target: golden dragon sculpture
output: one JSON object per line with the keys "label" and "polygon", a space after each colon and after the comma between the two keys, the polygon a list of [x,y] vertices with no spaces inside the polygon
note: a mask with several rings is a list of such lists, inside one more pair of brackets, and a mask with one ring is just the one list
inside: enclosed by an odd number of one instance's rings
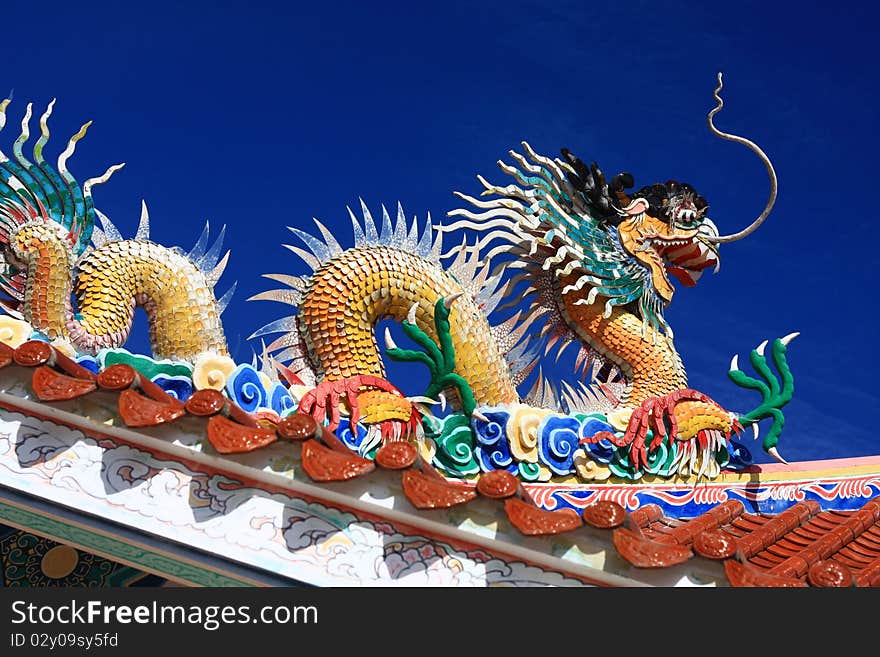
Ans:
{"label": "golden dragon sculpture", "polygon": [[[572,474],[593,453],[616,450],[619,469],[610,472],[638,477],[644,472],[716,474],[730,436],[787,401],[780,388],[759,414],[741,418],[688,386],[686,373],[663,312],[675,293],[669,275],[692,287],[705,269],[719,264],[718,244],[741,239],[755,231],[770,213],[776,197],[776,177],[769,159],[752,141],[716,130],[712,118],[722,108],[720,74],[716,106],[707,119],[713,134],[743,144],[759,155],[770,176],[771,194],[764,210],[744,231],[722,236],[707,215],[708,202],[689,185],[672,181],[628,192],[634,181],[628,172],[607,181],[596,164],[588,165],[563,148],[561,159],[541,156],[523,141],[524,154],[510,151],[516,166],[498,163],[514,182],[499,187],[478,176],[486,200],[456,193],[473,208],[452,210],[453,224],[434,227],[429,219],[420,237],[416,222],[409,227],[399,205],[396,225],[383,207],[381,233],[362,200],[363,226],[350,210],[356,246],[344,250],[326,227],[316,220],[322,239],[290,227],[311,251],[287,246],[313,267],[307,276],[266,275],[287,285],[252,298],[281,301],[296,307],[296,314],[269,324],[251,337],[282,332],[267,348],[286,368],[286,379],[309,387],[298,408],[337,429],[344,411],[352,421],[381,426],[386,443],[404,433],[418,433],[423,410],[388,382],[376,337],[377,322],[394,317],[423,351],[399,348],[386,330],[387,356],[425,364],[431,372],[431,385],[419,402],[439,398],[450,390],[465,419],[425,425],[433,438],[434,460],[449,473],[468,475],[497,466],[543,478]],[[574,374],[589,375],[589,384],[557,390],[541,375],[524,401],[517,389],[535,367],[541,351],[561,350],[570,344],[579,345]],[[511,417],[525,406],[579,417],[569,432],[577,441],[554,446],[552,436],[540,450],[537,425],[515,440]],[[477,231],[476,243],[464,242],[442,255],[442,234],[467,229]],[[520,312],[494,327],[486,318],[505,300]],[[785,379],[789,374],[783,358],[789,335],[775,344],[774,357]],[[470,443],[441,447],[446,437],[470,428]],[[507,446],[481,437],[481,433],[506,432]],[[779,459],[775,435],[764,446]],[[456,258],[444,269],[441,258]],[[530,331],[540,317],[540,331]]]}
{"label": "golden dragon sculpture", "polygon": [[[0,152],[0,287],[7,295],[0,305],[27,328],[28,336],[48,341],[80,360],[124,345],[138,305],[147,312],[153,356],[174,379],[179,373],[172,361],[188,361],[189,389],[208,386],[232,396],[249,390],[239,401],[263,421],[277,422],[291,412],[310,414],[363,456],[375,456],[380,445],[413,439],[426,460],[455,478],[503,468],[527,481],[637,479],[643,476],[714,476],[736,456],[732,435],[769,417],[774,421],[763,448],[781,460],[776,445],[783,421],[781,410],[794,389],[784,354],[793,334],[774,341],[770,355],[782,382],[772,374],[762,344],[749,359],[761,378],[745,376],[734,358],[729,375],[736,383],[762,393],[762,405],[745,415],[734,414],[687,385],[687,376],[663,313],[675,294],[670,275],[688,287],[719,260],[718,245],[751,235],[770,213],[776,198],[776,177],[769,159],[752,141],[717,130],[712,120],[721,108],[721,76],[707,124],[715,135],[745,145],[760,156],[770,176],[771,194],[763,213],[742,232],[722,236],[707,215],[708,202],[689,185],[672,181],[636,189],[628,172],[607,180],[595,163],[588,165],[565,149],[557,159],[540,155],[523,141],[524,154],[510,151],[516,165],[500,164],[513,181],[502,187],[478,177],[484,189],[481,199],[458,193],[470,207],[452,210],[448,226],[409,224],[399,205],[395,222],[383,207],[380,229],[362,200],[363,223],[351,212],[355,246],[345,249],[319,221],[320,238],[290,227],[309,249],[287,246],[312,267],[308,275],[267,274],[285,286],[251,298],[287,302],[296,312],[259,329],[252,337],[281,333],[264,349],[261,373],[229,358],[220,316],[234,290],[217,300],[213,291],[230,254],[221,255],[223,233],[208,249],[208,226],[190,253],[151,242],[145,204],[135,239],[125,239],[92,202],[92,187],[107,181],[121,164],[80,185],[66,167],[89,123],[70,139],[53,168],[43,157],[54,100],[39,119],[40,135],[27,157],[32,105],[28,105],[10,158]],[[386,329],[385,356],[426,366],[431,378],[423,395],[409,399],[388,380],[376,333],[378,322],[393,317],[417,348],[400,348]],[[555,386],[538,365],[555,347],[556,359],[569,344],[579,346],[570,377]],[[444,234],[476,230],[474,243],[467,239],[443,253]],[[432,404],[449,401],[455,413],[433,414]],[[0,102],[0,130],[5,124],[9,99]],[[494,324],[487,319],[508,309],[507,317]]]}
{"label": "golden dragon sculpture", "polygon": [[[220,259],[222,236],[208,249],[208,227],[190,253],[160,245],[149,239],[149,217],[144,203],[135,239],[124,239],[109,219],[94,207],[91,188],[108,180],[123,164],[111,166],[101,177],[89,179],[81,187],[65,166],[92,122],[86,123],[70,140],[53,168],[42,155],[50,134],[48,123],[54,104],[53,99],[39,121],[41,135],[33,147],[33,162],[22,151],[30,136],[31,104],[27,106],[19,137],[13,144],[13,158],[0,154],[0,287],[10,298],[0,300],[6,312],[29,323],[31,327],[70,352],[93,354],[103,348],[119,347],[127,341],[136,307],[141,306],[148,315],[152,350],[155,357],[194,360],[202,353],[228,353],[220,316],[233,290],[218,302],[212,289],[226,266],[228,253]],[[0,130],[5,126],[7,107],[11,99],[0,101]],[[95,226],[96,217],[103,228]]]}

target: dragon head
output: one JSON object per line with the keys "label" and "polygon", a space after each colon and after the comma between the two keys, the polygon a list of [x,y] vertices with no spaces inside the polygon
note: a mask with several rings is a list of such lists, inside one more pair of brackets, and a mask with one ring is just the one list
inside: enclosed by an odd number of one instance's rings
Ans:
{"label": "dragon head", "polygon": [[[768,216],[776,200],[777,190],[776,174],[768,157],[754,142],[739,136],[719,131],[712,120],[724,105],[721,98],[722,76],[718,74],[718,86],[713,94],[718,104],[708,115],[707,122],[712,133],[724,139],[742,144],[759,156],[770,177],[770,196],[763,212],[745,229],[729,235],[720,235],[715,225],[706,215],[708,203],[691,185],[672,180],[643,187],[631,195],[624,190],[634,187],[634,177],[628,173],[617,174],[608,183],[595,162],[589,166],[566,149],[562,148],[564,174],[588,214],[610,237],[614,245],[644,268],[649,275],[652,290],[660,302],[667,305],[675,292],[669,280],[670,273],[687,287],[694,286],[705,268],[719,265],[717,244],[740,240],[754,232]],[[594,264],[600,269],[605,268],[610,256],[606,254],[598,258]]]}
{"label": "dragon head", "polygon": [[718,250],[707,238],[718,234],[714,224],[705,216],[708,206],[707,201],[688,184],[669,181],[664,184],[655,184],[640,189],[630,198],[619,189],[616,193],[623,206],[621,211],[622,219],[617,228],[621,246],[633,257],[650,270],[654,288],[662,300],[669,303],[674,291],[668,276],[673,275],[684,285],[690,287],[696,283],[705,268],[719,265]]}
{"label": "dragon head", "polygon": [[[555,285],[553,276],[561,281],[559,295],[577,295],[574,305],[603,303],[603,317],[609,318],[615,307],[625,307],[639,316],[645,328],[650,327],[671,338],[672,332],[662,313],[674,294],[670,274],[686,286],[693,286],[706,268],[719,265],[718,244],[740,240],[754,232],[768,216],[776,200],[777,180],[770,160],[758,146],[748,139],[717,130],[712,120],[724,105],[720,96],[721,74],[714,95],[718,105],[706,117],[712,134],[745,146],[759,156],[770,177],[770,196],[762,213],[742,231],[722,235],[707,215],[708,203],[692,186],[672,180],[643,187],[629,195],[625,190],[634,189],[634,177],[623,172],[607,180],[597,164],[583,161],[563,147],[560,159],[537,154],[526,141],[522,143],[525,154],[509,151],[517,165],[509,165],[499,160],[500,169],[514,178],[515,183],[501,187],[477,176],[490,200],[477,199],[461,193],[456,195],[481,211],[477,213],[458,207],[448,215],[463,218],[439,229],[442,233],[465,228],[482,230],[485,234],[473,245],[463,244],[445,256],[485,252],[485,264],[502,252],[516,257],[523,274],[513,279],[514,283],[534,275],[536,282],[527,293],[541,294]],[[552,299],[536,304],[540,308],[554,308]],[[508,294],[518,294],[513,283],[506,288]]]}

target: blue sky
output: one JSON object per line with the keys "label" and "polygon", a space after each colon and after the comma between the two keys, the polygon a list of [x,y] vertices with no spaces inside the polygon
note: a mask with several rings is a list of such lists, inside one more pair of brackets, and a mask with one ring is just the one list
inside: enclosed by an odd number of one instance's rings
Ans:
{"label": "blue sky", "polygon": [[503,181],[495,162],[525,139],[539,152],[554,155],[564,146],[612,174],[630,170],[639,186],[672,178],[691,183],[710,201],[710,215],[725,233],[741,229],[755,217],[766,201],[767,183],[762,164],[742,147],[712,137],[704,125],[718,70],[725,72],[725,110],[715,119],[719,128],[752,138],[771,156],[779,177],[779,200],[767,224],[750,239],[723,247],[721,273],[704,276],[696,289],[679,289],[668,313],[693,386],[737,410],[747,411],[753,399],[734,388],[725,375],[731,355],[795,330],[803,332],[789,349],[797,387],[779,449],[791,460],[878,454],[872,416],[878,410],[875,310],[877,220],[874,215],[878,112],[872,11],[866,5],[839,3],[825,10],[804,3],[586,2],[282,3],[39,3],[6,0],[2,9],[4,35],[0,89],[16,89],[2,143],[8,149],[27,101],[40,111],[57,96],[48,154],[58,153],[84,120],[95,122],[69,166],[81,182],[120,160],[128,166],[95,192],[96,203],[126,235],[134,235],[142,197],[149,205],[154,241],[190,247],[208,218],[214,228],[226,224],[232,260],[218,288],[221,293],[237,279],[239,289],[223,318],[234,357],[249,362],[251,332],[288,311],[279,304],[244,300],[272,286],[260,273],[305,273],[304,265],[280,245],[297,241],[284,226],[312,229],[316,216],[351,243],[346,207],[362,197],[375,210],[401,202],[408,215],[442,217],[457,204],[452,191],[478,192],[477,173]]}

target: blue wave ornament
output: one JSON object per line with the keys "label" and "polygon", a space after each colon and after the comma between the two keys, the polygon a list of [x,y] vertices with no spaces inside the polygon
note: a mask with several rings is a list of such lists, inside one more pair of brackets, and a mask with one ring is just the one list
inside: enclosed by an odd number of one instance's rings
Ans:
{"label": "blue wave ornament", "polygon": [[351,423],[347,420],[343,420],[333,433],[341,440],[344,445],[354,452],[361,453],[361,448],[367,436],[367,428],[363,425],[359,423],[354,426],[354,431],[352,431]]}
{"label": "blue wave ornament", "polygon": [[513,473],[517,473],[517,467],[510,452],[506,432],[506,426],[510,416],[509,412],[501,410],[480,409],[480,411],[489,422],[472,416],[471,421],[476,441],[475,456],[483,472],[499,469],[505,469]]}
{"label": "blue wave ornament", "polygon": [[191,377],[181,376],[171,376],[163,374],[159,374],[150,379],[168,394],[181,402],[185,402],[193,393],[193,383]]}
{"label": "blue wave ornament", "polygon": [[88,355],[78,355],[75,360],[76,363],[87,369],[94,374],[98,374],[100,371],[100,365],[98,361],[94,356]]}
{"label": "blue wave ornament", "polygon": [[550,416],[541,421],[538,443],[539,458],[550,470],[559,475],[566,475],[574,472],[573,460],[575,451],[580,447],[581,426],[579,421],[573,417]]}
{"label": "blue wave ornament", "polygon": [[225,388],[230,399],[246,412],[253,412],[262,407],[266,407],[266,391],[256,369],[248,364],[243,364],[236,367],[227,380]]}
{"label": "blue wave ornament", "polygon": [[[595,442],[588,442],[581,445],[581,446],[592,460],[605,464],[610,463],[614,456],[615,450],[615,446],[606,437]],[[588,438],[592,438],[601,432],[607,432],[614,434],[615,430],[610,424],[594,415],[587,416],[577,416],[582,422],[580,433],[582,439]]]}
{"label": "blue wave ornament", "polygon": [[295,409],[296,405],[289,391],[284,386],[279,383],[275,383],[272,387],[268,394],[269,404],[268,404],[271,409],[283,417],[287,415],[291,410]]}
{"label": "blue wave ornament", "polygon": [[750,452],[745,445],[733,440],[729,440],[729,450],[728,448],[729,460],[725,467],[732,470],[740,470],[748,467],[753,464],[753,458]]}

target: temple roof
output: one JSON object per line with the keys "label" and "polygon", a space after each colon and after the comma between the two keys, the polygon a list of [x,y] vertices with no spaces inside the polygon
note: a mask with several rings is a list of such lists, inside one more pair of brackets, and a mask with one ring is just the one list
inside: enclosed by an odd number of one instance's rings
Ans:
{"label": "temple roof", "polygon": [[876,496],[856,511],[822,511],[818,503],[811,500],[798,503],[780,514],[746,513],[742,503],[735,500],[719,504],[707,512],[688,520],[666,518],[656,505],[647,505],[629,514],[615,502],[598,502],[585,510],[584,518],[591,525],[612,530],[614,544],[618,553],[635,566],[647,568],[671,567],[695,556],[723,561],[727,580],[733,586],[804,587],[880,586],[880,496]]}
{"label": "temple roof", "polygon": [[[295,468],[319,487],[330,486],[327,501],[339,503],[338,482],[377,479],[393,483],[411,508],[406,511],[395,501],[394,512],[370,509],[375,527],[383,527],[383,513],[393,522],[428,527],[442,535],[462,539],[462,527],[477,526],[467,515],[487,521],[484,528],[503,518],[520,539],[497,528],[491,537],[482,528],[469,538],[477,545],[556,569],[556,582],[630,585],[640,581],[664,585],[680,580],[683,572],[699,572],[703,578],[735,586],[880,586],[880,495],[876,494],[877,469],[868,474],[870,481],[842,476],[831,494],[823,490],[824,497],[845,496],[851,508],[826,508],[794,484],[786,484],[796,501],[778,513],[761,510],[747,497],[735,500],[722,488],[707,497],[698,514],[672,517],[659,504],[643,503],[626,494],[620,501],[598,494],[579,508],[560,508],[555,500],[541,499],[539,485],[526,486],[505,470],[490,471],[475,481],[449,481],[423,460],[411,442],[390,442],[371,460],[358,456],[309,416],[300,414],[272,419],[246,412],[214,390],[198,390],[183,404],[126,365],[113,365],[95,376],[46,344],[29,342],[14,350],[1,345],[2,367],[9,376],[1,400],[5,409],[40,416],[39,408],[59,408],[82,418],[86,436],[95,436],[97,447],[111,451],[137,435],[131,431],[103,440],[93,429],[120,426],[140,432],[151,427],[178,427],[183,434],[205,437],[215,453],[234,457],[275,444],[294,454]],[[171,452],[143,453],[145,474],[134,474],[129,463],[121,472],[133,486],[156,475],[164,467],[172,467],[171,455],[186,473],[198,451],[180,460],[176,444]],[[573,553],[616,552],[629,566],[615,567],[606,557],[598,564],[605,574],[565,563]],[[250,486],[240,463],[226,471]],[[141,447],[164,444],[147,435]],[[528,537],[547,537],[548,543],[531,545]],[[28,471],[20,455],[12,470]],[[445,509],[452,511],[443,524],[435,515]],[[174,526],[169,536],[184,539],[180,526]],[[300,491],[298,498],[312,506],[314,500]],[[274,484],[261,488],[275,496],[279,489]],[[93,398],[95,406],[69,406]],[[352,510],[365,508],[361,501],[352,499]],[[642,490],[646,485],[628,484],[629,491]],[[223,460],[214,455],[208,463],[212,467]],[[600,484],[594,490],[624,489]],[[60,414],[51,413],[47,420],[63,420]],[[669,569],[669,578],[651,575]],[[284,576],[301,579],[300,571]],[[60,499],[73,501],[73,495],[65,494]],[[263,471],[250,467],[258,478]],[[31,486],[21,492],[34,494]]]}

